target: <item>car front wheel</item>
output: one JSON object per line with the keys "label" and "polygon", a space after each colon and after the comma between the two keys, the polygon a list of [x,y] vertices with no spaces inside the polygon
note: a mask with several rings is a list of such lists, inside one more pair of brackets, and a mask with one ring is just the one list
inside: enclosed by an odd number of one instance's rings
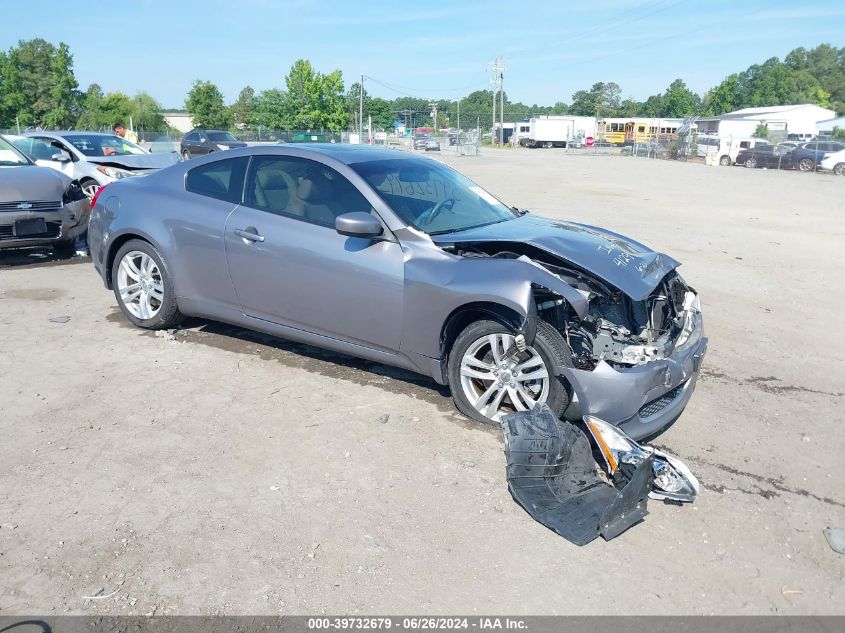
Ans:
{"label": "car front wheel", "polygon": [[136,326],[147,329],[164,329],[174,327],[184,318],[178,309],[172,282],[160,254],[151,244],[140,240],[130,240],[121,247],[115,257],[112,269],[113,289],[121,311]]}
{"label": "car front wheel", "polygon": [[498,425],[503,415],[511,412],[528,410],[541,403],[547,404],[556,416],[561,416],[569,404],[570,395],[565,385],[556,378],[562,368],[572,366],[571,354],[561,335],[548,323],[539,321],[534,342],[521,352],[515,350],[515,336],[499,322],[482,320],[469,325],[457,338],[450,353],[448,368],[449,385],[457,408],[465,415],[475,420]]}
{"label": "car front wheel", "polygon": [[815,170],[815,163],[812,159],[804,158],[799,161],[798,165],[799,171],[810,172]]}

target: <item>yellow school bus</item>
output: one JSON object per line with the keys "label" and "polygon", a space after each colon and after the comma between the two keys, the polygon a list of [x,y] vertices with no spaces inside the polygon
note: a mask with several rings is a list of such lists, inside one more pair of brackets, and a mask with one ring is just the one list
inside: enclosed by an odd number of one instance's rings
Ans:
{"label": "yellow school bus", "polygon": [[634,118],[608,118],[599,121],[597,126],[599,138],[606,143],[619,146],[647,143],[656,138],[666,139],[677,138],[677,131],[681,124],[682,119]]}

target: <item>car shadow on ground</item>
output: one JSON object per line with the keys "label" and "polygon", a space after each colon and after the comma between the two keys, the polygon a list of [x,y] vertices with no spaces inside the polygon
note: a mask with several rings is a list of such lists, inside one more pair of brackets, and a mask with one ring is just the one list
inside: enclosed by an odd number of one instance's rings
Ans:
{"label": "car shadow on ground", "polygon": [[61,251],[49,246],[36,247],[9,249],[0,249],[0,268],[15,267],[29,267],[59,265],[88,262],[92,261],[89,256],[82,257],[77,255],[72,251]]}
{"label": "car shadow on ground", "polygon": [[449,388],[438,384],[430,378],[407,370],[275,337],[267,334],[220,322],[197,318],[188,318],[175,330],[157,332],[137,330],[117,308],[106,319],[151,336],[165,337],[176,342],[198,343],[219,349],[244,354],[252,354],[263,360],[275,361],[287,367],[299,368],[325,376],[351,382],[363,386],[374,386],[396,394],[400,393],[436,405],[441,411],[458,415],[453,406]]}

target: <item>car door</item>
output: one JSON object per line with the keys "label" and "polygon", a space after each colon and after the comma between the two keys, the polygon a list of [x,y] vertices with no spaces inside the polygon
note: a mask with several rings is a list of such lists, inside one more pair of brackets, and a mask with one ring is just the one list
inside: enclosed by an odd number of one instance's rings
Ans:
{"label": "car door", "polygon": [[271,155],[252,157],[244,190],[244,202],[228,218],[225,233],[226,253],[230,276],[243,311],[248,316],[381,350],[398,351],[401,335],[404,265],[402,248],[385,227],[384,238],[375,240],[342,236],[333,228],[336,215],[354,211],[375,213],[366,197],[347,179],[334,169],[316,161],[292,156]]}
{"label": "car door", "polygon": [[[44,136],[32,136],[27,138],[31,141],[30,150],[30,155],[34,158],[37,165],[50,168],[64,173],[70,177],[74,178],[74,154],[65,144],[58,140]],[[61,154],[68,160],[53,160],[57,154]]]}

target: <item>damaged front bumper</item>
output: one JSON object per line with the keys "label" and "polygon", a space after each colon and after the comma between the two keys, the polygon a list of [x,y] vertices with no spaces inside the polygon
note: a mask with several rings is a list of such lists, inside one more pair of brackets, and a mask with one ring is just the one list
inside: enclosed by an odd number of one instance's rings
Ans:
{"label": "damaged front bumper", "polygon": [[573,402],[565,417],[571,420],[591,415],[614,424],[636,441],[656,434],[667,427],[679,417],[693,393],[701,364],[707,349],[708,339],[703,334],[703,324],[700,311],[691,313],[689,328],[682,344],[677,346],[669,357],[630,367],[614,367],[601,360],[592,371],[565,367],[560,374],[568,381],[573,391]]}
{"label": "damaged front bumper", "polygon": [[[0,248],[15,248],[44,245],[73,239],[86,231],[90,214],[90,204],[87,198],[62,204],[47,210],[27,210],[3,211],[0,215]],[[43,220],[43,224],[36,226],[32,221]],[[24,232],[20,227],[27,227]]]}

